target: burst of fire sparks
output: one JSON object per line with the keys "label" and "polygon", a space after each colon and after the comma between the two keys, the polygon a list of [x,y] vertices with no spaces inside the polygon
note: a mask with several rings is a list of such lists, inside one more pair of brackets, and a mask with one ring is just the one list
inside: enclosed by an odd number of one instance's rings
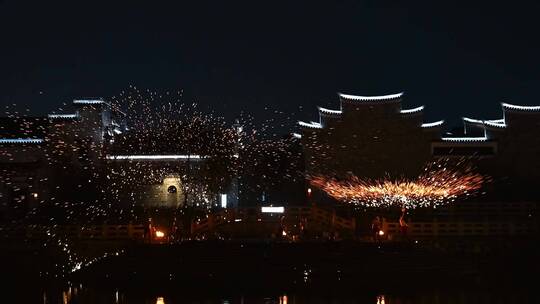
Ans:
{"label": "burst of fire sparks", "polygon": [[473,172],[471,168],[463,168],[465,169],[438,166],[434,169],[431,165],[418,178],[411,180],[404,179],[394,180],[389,179],[371,180],[366,180],[353,176],[345,180],[339,180],[320,175],[312,176],[309,183],[322,190],[332,197],[340,201],[371,207],[384,207],[397,206],[412,209],[419,207],[433,207],[453,201],[460,196],[473,194],[481,188],[488,178],[482,175]]}

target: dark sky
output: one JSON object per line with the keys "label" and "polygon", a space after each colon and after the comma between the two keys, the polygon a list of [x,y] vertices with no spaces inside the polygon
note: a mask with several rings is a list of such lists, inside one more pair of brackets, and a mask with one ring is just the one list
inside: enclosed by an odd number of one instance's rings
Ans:
{"label": "dark sky", "polygon": [[284,111],[299,112],[298,117],[308,120],[317,118],[315,105],[338,107],[337,91],[361,95],[389,94],[406,91],[405,107],[426,104],[427,120],[445,119],[455,125],[461,116],[481,118],[500,118],[500,101],[527,105],[540,103],[537,97],[540,81],[539,3],[535,1],[526,2],[508,1],[506,5],[480,1],[305,1],[252,1],[248,2],[214,1],[194,1],[192,5],[184,1],[110,1],[104,2],[86,1],[56,2],[42,1],[0,0],[0,66],[1,80],[0,101],[2,105],[14,103],[31,108],[34,114],[45,113],[76,97],[87,96],[111,97],[131,85],[160,91],[184,89],[187,101],[197,100],[204,106],[230,117],[242,110],[261,116],[267,115],[265,107],[270,106]]}

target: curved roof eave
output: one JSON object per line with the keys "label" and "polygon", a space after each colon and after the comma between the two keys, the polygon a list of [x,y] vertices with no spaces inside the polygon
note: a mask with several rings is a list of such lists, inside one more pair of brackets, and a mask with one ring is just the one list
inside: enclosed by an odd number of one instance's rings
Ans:
{"label": "curved roof eave", "polygon": [[485,136],[481,137],[445,137],[441,138],[442,141],[449,142],[483,142],[488,141],[488,138]]}
{"label": "curved roof eave", "polygon": [[484,124],[487,127],[504,128],[506,128],[506,123],[502,122],[504,123],[499,123],[491,121],[485,121]]}
{"label": "curved roof eave", "polygon": [[507,109],[516,111],[531,112],[540,112],[540,106],[525,106],[515,105],[502,102],[504,103],[501,103],[503,110],[507,110]]}
{"label": "curved roof eave", "polygon": [[44,142],[44,139],[38,138],[0,138],[0,144],[40,144]]}
{"label": "curved roof eave", "polygon": [[441,120],[439,121],[427,123],[424,123],[420,126],[423,128],[430,128],[439,127],[443,125],[444,124],[444,120]]}
{"label": "curved roof eave", "polygon": [[504,128],[506,127],[505,118],[499,119],[485,120],[481,120],[464,117],[462,117],[463,122],[482,126],[494,127],[499,128]]}
{"label": "curved roof eave", "polygon": [[408,109],[404,109],[400,110],[400,114],[412,114],[421,113],[424,109],[426,107],[422,106],[419,106],[419,107]]}
{"label": "curved roof eave", "polygon": [[314,122],[308,123],[301,121],[299,121],[298,124],[302,127],[304,127],[314,129],[322,129],[322,125],[320,123],[316,123]]}
{"label": "curved roof eave", "polygon": [[401,93],[385,95],[377,96],[364,96],[354,95],[339,93],[338,94],[339,97],[346,100],[361,101],[385,101],[397,99],[401,98],[404,94],[404,92],[399,92]]}
{"label": "curved roof eave", "polygon": [[75,114],[49,114],[46,116],[50,119],[75,119],[79,118],[79,116],[76,112]]}
{"label": "curved roof eave", "polygon": [[342,114],[342,111],[340,110],[335,110],[324,108],[319,106],[318,109],[321,113],[328,114],[338,115]]}
{"label": "curved roof eave", "polygon": [[484,121],[482,120],[475,119],[466,117],[462,117],[463,122],[466,123],[480,124],[484,124]]}
{"label": "curved roof eave", "polygon": [[101,98],[91,98],[89,99],[75,99],[73,100],[73,104],[77,104],[90,105],[104,104],[106,102]]}

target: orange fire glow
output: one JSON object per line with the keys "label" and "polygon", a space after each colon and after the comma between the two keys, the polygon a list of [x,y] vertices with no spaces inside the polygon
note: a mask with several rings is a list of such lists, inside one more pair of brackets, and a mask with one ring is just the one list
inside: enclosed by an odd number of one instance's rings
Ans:
{"label": "orange fire glow", "polygon": [[385,179],[372,181],[364,180],[354,176],[346,180],[339,180],[319,175],[310,177],[311,185],[318,187],[332,197],[340,201],[372,207],[397,206],[408,208],[435,206],[453,201],[459,196],[472,194],[480,189],[487,178],[474,172],[469,168],[459,170],[441,166],[426,168],[425,172],[417,178],[413,180],[402,179],[398,180]]}

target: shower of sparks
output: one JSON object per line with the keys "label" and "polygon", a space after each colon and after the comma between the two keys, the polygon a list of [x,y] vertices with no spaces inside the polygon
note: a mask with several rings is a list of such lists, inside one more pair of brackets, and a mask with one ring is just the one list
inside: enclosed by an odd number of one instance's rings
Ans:
{"label": "shower of sparks", "polygon": [[471,167],[453,166],[449,164],[431,164],[425,168],[423,173],[417,179],[396,179],[364,180],[356,176],[349,177],[345,181],[318,175],[310,177],[310,184],[322,190],[330,196],[340,201],[368,207],[390,207],[395,206],[410,209],[421,207],[436,207],[453,201],[460,196],[468,196],[476,193],[489,178],[474,172]]}
{"label": "shower of sparks", "polygon": [[[243,135],[237,127],[228,124],[224,118],[211,113],[202,113],[194,103],[184,103],[182,91],[158,93],[133,87],[112,98],[112,105],[125,111],[128,129],[125,133],[114,136],[114,141],[109,145],[108,153],[112,155],[195,155],[205,160],[200,162],[188,158],[184,161],[170,162],[133,161],[117,163],[110,162],[107,166],[105,176],[106,181],[104,192],[107,201],[125,205],[115,208],[115,212],[123,211],[127,202],[131,205],[129,212],[118,215],[123,217],[131,215],[144,198],[140,188],[153,184],[158,184],[166,178],[172,178],[178,180],[179,191],[182,195],[182,201],[173,207],[189,206],[210,208],[215,206],[218,193],[226,191],[238,169],[238,149]],[[102,216],[110,216],[112,211],[108,207]]]}
{"label": "shower of sparks", "polygon": [[[82,121],[77,115],[61,116],[55,120],[44,117],[33,118],[28,116],[29,108],[25,113],[13,110],[17,105],[5,106],[6,124],[0,126],[1,138],[44,138],[41,144],[29,143],[0,147],[0,160],[6,163],[26,161],[28,156],[37,160],[33,174],[22,172],[15,166],[3,166],[0,170],[0,190],[10,189],[13,193],[9,213],[12,219],[1,226],[0,238],[15,235],[29,235],[35,240],[42,240],[41,244],[34,243],[47,250],[57,250],[57,258],[65,257],[63,262],[58,261],[55,276],[62,276],[83,268],[108,255],[122,253],[122,242],[118,242],[118,248],[110,248],[105,252],[90,253],[81,246],[80,237],[102,231],[106,225],[147,225],[150,213],[164,206],[147,204],[144,187],[161,183],[165,177],[177,180],[184,198],[179,205],[164,207],[175,210],[180,218],[186,214],[180,207],[190,206],[204,213],[218,205],[219,194],[227,191],[232,179],[237,178],[242,187],[240,196],[264,191],[277,185],[288,185],[292,182],[303,182],[301,149],[296,138],[279,135],[285,128],[295,125],[297,118],[289,113],[265,107],[267,114],[263,123],[255,123],[255,118],[241,112],[235,124],[210,111],[202,111],[197,104],[185,101],[182,91],[158,92],[131,87],[106,100],[113,110],[121,112],[125,118],[125,130],[111,130],[101,141],[86,134],[102,128],[102,120]],[[153,162],[137,161],[108,161],[106,155],[199,155],[204,161]],[[73,113],[65,103],[63,108],[58,109],[58,114]],[[28,203],[28,194],[33,192],[32,203]],[[113,121],[122,128],[122,121]]]}

